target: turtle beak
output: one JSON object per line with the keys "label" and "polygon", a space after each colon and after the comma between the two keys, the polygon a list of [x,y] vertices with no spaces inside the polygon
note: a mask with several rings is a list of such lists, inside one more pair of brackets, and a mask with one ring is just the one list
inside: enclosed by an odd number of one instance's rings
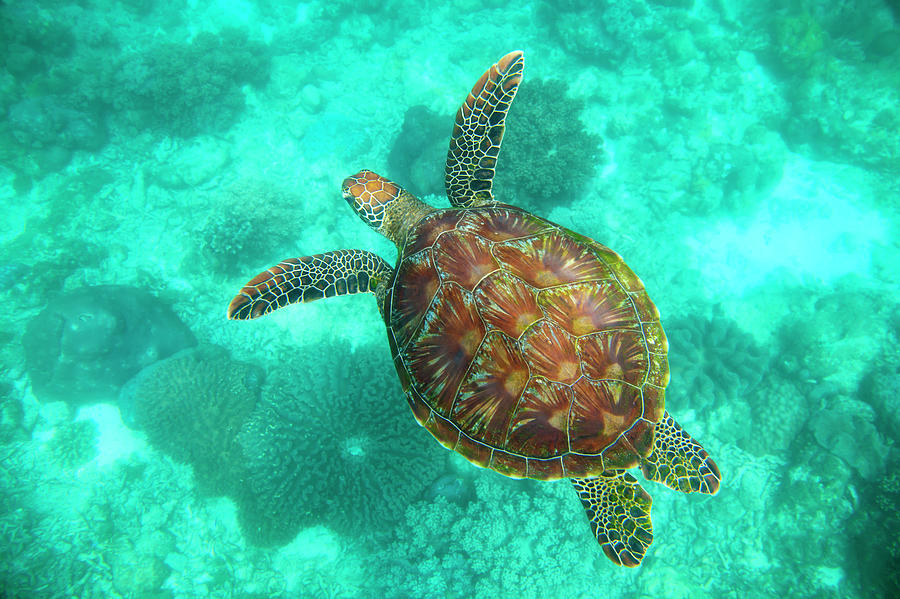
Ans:
{"label": "turtle beak", "polygon": [[361,197],[366,193],[365,180],[365,176],[369,171],[364,170],[356,174],[348,177],[343,180],[341,188],[343,198],[355,211],[359,212],[361,201]]}
{"label": "turtle beak", "polygon": [[349,190],[348,183],[349,179],[345,179],[345,180],[342,186],[342,193],[343,199],[355,209],[355,199]]}

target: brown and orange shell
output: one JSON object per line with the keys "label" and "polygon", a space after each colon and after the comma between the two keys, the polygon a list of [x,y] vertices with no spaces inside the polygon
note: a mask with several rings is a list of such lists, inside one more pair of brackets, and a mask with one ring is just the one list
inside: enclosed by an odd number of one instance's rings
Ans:
{"label": "brown and orange shell", "polygon": [[639,279],[615,252],[587,238],[514,207],[500,205],[488,207],[437,210],[415,225],[405,244],[384,309],[394,361],[416,419],[443,444],[476,464],[510,476],[547,480],[598,475],[607,469],[632,467],[652,451],[654,426],[664,414],[664,389],[668,381],[667,344],[658,313]]}

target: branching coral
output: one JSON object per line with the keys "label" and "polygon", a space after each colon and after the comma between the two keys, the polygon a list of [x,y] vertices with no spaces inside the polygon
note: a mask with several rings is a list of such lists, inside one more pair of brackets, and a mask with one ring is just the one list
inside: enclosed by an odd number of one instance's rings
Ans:
{"label": "branching coral", "polygon": [[21,506],[0,516],[0,586],[3,590],[3,596],[12,598],[66,596],[89,596],[89,588],[102,588],[103,571],[97,572],[92,561],[95,551],[86,538],[74,534],[65,526],[71,522],[71,517],[45,516],[25,506]]}
{"label": "branching coral", "polygon": [[[593,2],[581,0],[566,0],[562,2],[543,2],[538,4],[538,9],[544,23],[548,24],[558,44],[571,53],[608,68],[617,68],[625,60],[638,44],[641,35],[647,26],[647,10],[643,4],[606,2]],[[624,27],[622,23],[630,23],[630,27]]]}
{"label": "branching coral", "polygon": [[671,382],[666,394],[683,397],[684,404],[696,408],[723,405],[736,398],[746,396],[761,381],[769,362],[769,357],[763,349],[758,347],[751,336],[740,329],[734,321],[720,316],[710,319],[695,315],[690,317],[673,319],[664,323],[669,345],[669,362]]}
{"label": "branching coral", "polygon": [[431,501],[419,501],[407,507],[405,521],[395,528],[395,542],[383,548],[379,556],[379,576],[373,578],[373,586],[384,596],[433,598],[452,597],[495,597],[500,589],[516,588],[516,597],[578,596],[580,585],[601,575],[605,577],[605,590],[612,596],[618,596],[617,582],[600,558],[583,513],[568,482],[545,483],[509,480],[493,472],[479,471],[475,473],[476,500],[461,507],[441,497]]}
{"label": "branching coral", "polygon": [[227,28],[219,34],[201,33],[189,44],[164,43],[146,52],[129,57],[121,64],[114,78],[116,86],[111,101],[116,108],[128,114],[133,122],[141,128],[156,129],[175,136],[189,137],[198,133],[219,131],[232,125],[244,108],[244,98],[240,89],[242,84],[261,85],[268,80],[271,60],[265,45],[249,40],[245,32]]}
{"label": "branching coral", "polygon": [[79,473],[44,467],[26,444],[19,444],[19,451],[12,455],[6,446],[0,456],[0,596],[12,598],[75,597],[136,597],[161,599],[175,597],[238,597],[277,596],[272,591],[283,574],[273,569],[271,555],[248,550],[227,514],[230,502],[198,498],[189,468],[160,455],[146,461],[137,454],[104,468]]}
{"label": "branching coral", "polygon": [[[249,180],[237,183],[224,192],[220,200],[199,229],[197,237],[200,241],[199,251],[203,259],[213,266],[215,270],[228,274],[241,274],[249,277],[259,269],[264,268],[289,254],[289,243],[296,238],[296,233],[302,229],[300,210],[296,209],[297,200],[284,190],[260,181]],[[272,226],[275,221],[279,226]]]}
{"label": "branching coral", "polygon": [[13,395],[13,386],[6,380],[0,378],[0,444],[5,444],[28,435],[24,427],[24,411],[21,399]]}
{"label": "branching coral", "polygon": [[528,202],[535,203],[546,199],[553,206],[570,197],[579,194],[594,175],[603,155],[603,139],[587,131],[579,118],[585,105],[583,100],[566,97],[567,86],[562,82],[533,80],[523,82],[509,113],[494,185],[495,196],[499,201],[528,206]]}
{"label": "branching coral", "polygon": [[242,520],[245,532],[256,544],[288,542],[302,523],[323,522],[341,532],[381,531],[399,522],[406,506],[420,497],[434,479],[441,475],[448,455],[413,419],[384,349],[365,345],[352,354],[349,348],[335,345],[318,350],[322,358],[314,364],[288,366],[283,370],[292,376],[281,381],[281,391],[274,391],[253,415],[239,437],[247,470]]}
{"label": "branching coral", "polygon": [[184,351],[143,370],[123,390],[120,400],[123,410],[131,406],[136,424],[145,431],[151,443],[177,460],[193,465],[200,488],[214,494],[227,494],[234,489],[241,472],[241,460],[235,437],[256,405],[263,376],[259,367],[232,360],[223,349],[213,346],[202,346],[195,349]]}

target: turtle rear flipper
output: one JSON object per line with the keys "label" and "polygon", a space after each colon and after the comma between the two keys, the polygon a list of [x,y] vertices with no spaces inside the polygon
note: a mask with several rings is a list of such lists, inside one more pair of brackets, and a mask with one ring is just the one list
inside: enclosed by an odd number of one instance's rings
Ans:
{"label": "turtle rear flipper", "polygon": [[467,207],[484,205],[493,201],[492,185],[496,164],[505,127],[505,119],[522,77],[524,60],[522,51],[514,51],[506,55],[483,74],[457,112],[445,168],[445,186],[451,205],[458,207]]}
{"label": "turtle rear flipper", "polygon": [[584,507],[592,529],[606,556],[616,564],[629,567],[635,567],[639,565],[653,539],[650,514],[652,499],[641,487],[636,479],[624,470],[613,470],[594,478],[573,478],[571,481]]}
{"label": "turtle rear flipper", "polygon": [[367,292],[375,293],[378,287],[389,280],[393,270],[382,258],[370,252],[362,250],[338,250],[321,254],[287,259],[257,275],[247,283],[228,305],[227,315],[229,319],[242,320],[257,318],[284,306],[299,302],[308,302],[326,297]]}
{"label": "turtle rear flipper", "polygon": [[655,436],[653,452],[646,458],[642,459],[641,468],[646,479],[662,483],[672,489],[688,493],[698,492],[713,495],[717,492],[722,478],[717,466],[700,444],[695,441],[674,419],[667,411],[661,420],[655,426]]}

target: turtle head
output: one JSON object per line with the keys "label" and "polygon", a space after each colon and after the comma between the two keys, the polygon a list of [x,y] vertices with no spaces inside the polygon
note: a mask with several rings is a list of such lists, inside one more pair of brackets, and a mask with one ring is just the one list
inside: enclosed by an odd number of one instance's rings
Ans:
{"label": "turtle head", "polygon": [[342,189],[343,197],[365,223],[394,242],[399,248],[405,243],[407,233],[416,222],[433,209],[397,184],[371,171],[364,170],[343,180]]}

